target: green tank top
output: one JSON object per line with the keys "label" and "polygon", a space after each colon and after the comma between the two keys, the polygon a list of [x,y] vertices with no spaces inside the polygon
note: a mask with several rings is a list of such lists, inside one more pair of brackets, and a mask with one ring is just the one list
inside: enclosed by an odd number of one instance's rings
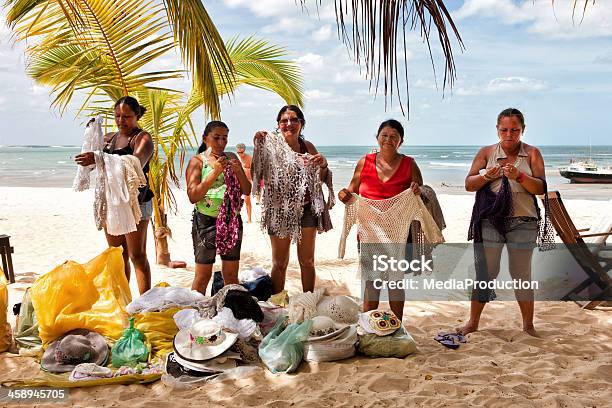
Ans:
{"label": "green tank top", "polygon": [[[218,215],[220,206],[222,204],[226,189],[223,172],[221,173],[213,183],[202,200],[199,201],[195,204],[197,211],[205,215],[216,218]],[[206,157],[202,154],[203,163],[201,180],[204,180],[214,169],[208,165]]]}

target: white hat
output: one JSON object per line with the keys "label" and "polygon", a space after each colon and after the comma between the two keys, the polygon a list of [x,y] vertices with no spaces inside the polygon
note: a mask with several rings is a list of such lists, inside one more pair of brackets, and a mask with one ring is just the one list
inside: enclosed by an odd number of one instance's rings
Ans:
{"label": "white hat", "polygon": [[392,311],[386,311],[378,309],[359,314],[359,326],[367,333],[372,333],[380,336],[384,336],[392,334],[399,328],[401,327],[401,322]]}
{"label": "white hat", "polygon": [[323,340],[310,338],[304,342],[304,360],[317,362],[342,360],[354,356],[356,351],[355,346],[358,340],[357,331],[354,325],[345,326],[345,327],[333,334],[334,337]]}
{"label": "white hat", "polygon": [[308,339],[308,341],[314,341],[325,340],[333,338],[341,334],[347,326],[345,325],[334,322],[334,320],[329,317],[325,316],[315,316],[312,320],[312,324]]}
{"label": "white hat", "polygon": [[234,333],[224,330],[221,325],[210,319],[200,319],[195,322],[188,329],[180,330],[174,338],[174,351],[181,359],[197,363],[214,358],[218,356],[230,348],[235,342],[238,336]]}
{"label": "white hat", "polygon": [[360,307],[353,299],[347,296],[338,295],[340,296],[323,296],[317,305],[317,315],[330,317],[332,319],[337,323],[345,324],[352,324],[357,323]]}

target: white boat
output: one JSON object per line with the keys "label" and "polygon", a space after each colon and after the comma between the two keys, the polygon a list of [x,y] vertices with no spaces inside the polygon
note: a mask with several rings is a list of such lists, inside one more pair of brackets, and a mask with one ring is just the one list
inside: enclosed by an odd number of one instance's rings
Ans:
{"label": "white boat", "polygon": [[567,166],[562,166],[558,168],[561,176],[570,180],[571,183],[612,183],[612,166],[599,166],[591,160],[584,162],[575,162],[571,163]]}

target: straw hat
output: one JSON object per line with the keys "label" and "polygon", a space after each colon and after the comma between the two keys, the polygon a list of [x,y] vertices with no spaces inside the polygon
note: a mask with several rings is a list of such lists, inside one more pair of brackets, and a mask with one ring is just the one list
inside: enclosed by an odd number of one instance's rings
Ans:
{"label": "straw hat", "polygon": [[357,323],[360,307],[353,299],[347,296],[338,295],[340,296],[323,296],[317,305],[317,316],[326,316],[332,319],[337,323],[344,324],[344,325]]}
{"label": "straw hat", "polygon": [[104,337],[97,333],[86,329],[76,329],[65,334],[54,341],[46,350],[41,360],[41,368],[46,371],[59,373],[72,371],[78,364],[85,363],[93,363],[100,366],[105,365],[108,358],[109,352],[108,346]]}
{"label": "straw hat", "polygon": [[386,336],[394,333],[397,329],[401,327],[401,322],[392,311],[388,311],[378,309],[359,314],[359,326],[367,333],[372,333],[381,336]]}
{"label": "straw hat", "polygon": [[236,333],[232,333],[223,329],[221,325],[210,319],[201,319],[194,322],[188,329],[180,330],[175,337],[173,344],[175,352],[181,359],[196,363],[211,359],[218,356],[230,348],[235,342],[238,337]]}

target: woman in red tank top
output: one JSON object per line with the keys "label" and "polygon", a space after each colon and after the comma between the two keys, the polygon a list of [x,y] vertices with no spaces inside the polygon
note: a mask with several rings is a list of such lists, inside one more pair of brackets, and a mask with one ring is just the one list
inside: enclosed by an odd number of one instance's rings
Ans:
{"label": "woman in red tank top", "polygon": [[[376,137],[379,147],[379,152],[365,155],[357,164],[353,177],[348,187],[338,192],[338,198],[346,204],[351,201],[351,193],[356,193],[365,198],[377,200],[387,199],[397,195],[410,188],[416,194],[420,194],[420,187],[422,183],[421,173],[414,159],[399,152],[399,148],[404,140],[404,130],[400,122],[390,119],[380,124]],[[380,290],[373,287],[372,282],[366,282],[363,305],[364,311],[378,309]],[[393,290],[389,289],[390,307],[401,321],[403,315],[404,299],[404,291],[399,289]]]}

